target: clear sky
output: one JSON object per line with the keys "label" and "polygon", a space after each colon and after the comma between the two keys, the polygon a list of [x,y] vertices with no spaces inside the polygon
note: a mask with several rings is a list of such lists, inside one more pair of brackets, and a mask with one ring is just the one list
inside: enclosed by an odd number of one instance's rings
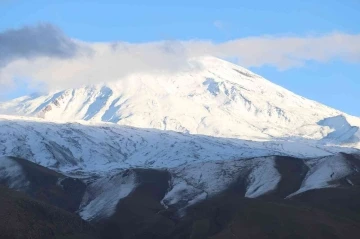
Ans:
{"label": "clear sky", "polygon": [[[171,41],[208,40],[216,44],[238,39],[253,37],[272,37],[276,38],[287,37],[325,36],[330,34],[339,33],[357,37],[360,33],[360,0],[314,0],[295,1],[275,0],[271,1],[265,0],[246,1],[232,0],[213,1],[209,0],[155,1],[76,0],[48,1],[33,0],[29,1],[11,0],[0,0],[0,33],[40,23],[49,23],[61,29],[66,36],[86,42],[108,42],[123,41],[133,43],[144,43],[164,40]],[[360,116],[360,58],[359,51],[349,59],[335,57],[343,51],[340,47],[334,57],[329,57],[325,60],[307,60],[299,65],[288,67],[278,67],[266,62],[258,65],[252,62],[246,65],[251,70],[263,76],[271,81],[305,97],[312,99],[354,115]],[[3,93],[0,99],[9,99],[32,91],[22,80],[16,79],[16,86]],[[351,40],[349,44],[355,45],[354,50],[360,50],[360,42]]]}

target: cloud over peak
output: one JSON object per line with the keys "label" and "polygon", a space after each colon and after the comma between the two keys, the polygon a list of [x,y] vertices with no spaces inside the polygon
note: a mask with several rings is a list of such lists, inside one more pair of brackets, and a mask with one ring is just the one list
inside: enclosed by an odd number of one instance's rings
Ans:
{"label": "cloud over peak", "polygon": [[305,65],[307,61],[326,62],[335,59],[360,63],[360,34],[331,33],[319,36],[289,37],[264,36],[241,38],[219,43],[206,40],[178,41],[165,41],[136,44],[124,42],[95,43],[79,41],[66,36],[59,28],[50,24],[41,24],[34,26],[26,26],[20,29],[11,29],[0,33],[0,85],[10,85],[13,79],[17,77],[30,79],[36,83],[46,84],[50,89],[59,88],[74,87],[86,84],[91,84],[120,79],[128,74],[158,71],[177,71],[188,67],[188,58],[206,55],[211,55],[216,57],[238,59],[240,65],[247,67],[260,67],[264,65],[272,66],[282,70]]}

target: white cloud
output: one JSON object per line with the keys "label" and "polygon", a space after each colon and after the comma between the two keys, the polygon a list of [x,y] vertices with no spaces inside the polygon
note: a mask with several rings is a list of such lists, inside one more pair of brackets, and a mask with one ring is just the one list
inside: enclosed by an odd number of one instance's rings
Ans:
{"label": "white cloud", "polygon": [[50,89],[73,87],[85,84],[117,80],[129,74],[140,72],[165,71],[176,71],[188,67],[187,58],[205,55],[211,55],[223,58],[239,59],[239,64],[246,67],[258,67],[269,65],[284,70],[293,67],[301,67],[308,61],[326,62],[335,59],[360,63],[360,34],[332,33],[320,36],[288,37],[284,36],[278,37],[266,36],[242,38],[219,43],[204,40],[182,41],[169,41],[135,44],[122,42],[98,43],[85,43],[70,39],[62,38],[62,43],[77,43],[73,54],[68,53],[68,46],[65,56],[58,57],[53,54],[47,54],[40,47],[33,48],[39,50],[41,54],[32,53],[30,59],[27,55],[23,56],[18,51],[15,58],[0,69],[0,82],[2,86],[9,85],[14,77],[24,77],[32,79],[37,84],[46,83]]}
{"label": "white cloud", "polygon": [[50,89],[55,89],[79,86],[85,84],[93,84],[101,82],[112,81],[120,79],[125,76],[134,73],[150,73],[156,71],[175,71],[188,67],[186,51],[176,42],[160,42],[158,43],[139,44],[119,43],[95,43],[91,44],[83,43],[78,43],[92,49],[92,54],[86,54],[78,53],[75,57],[64,59],[49,57],[39,57],[35,59],[19,59],[12,62],[0,70],[0,84],[9,84],[14,77],[21,78],[29,78],[38,83],[46,83]]}

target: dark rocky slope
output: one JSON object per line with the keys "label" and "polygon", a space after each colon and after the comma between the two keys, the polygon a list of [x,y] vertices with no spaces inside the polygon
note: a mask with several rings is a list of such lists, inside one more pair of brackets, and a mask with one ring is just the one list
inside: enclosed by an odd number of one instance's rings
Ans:
{"label": "dark rocky slope", "polygon": [[[119,173],[116,177],[121,177],[130,174],[136,175],[137,187],[126,197],[121,199],[117,204],[115,213],[107,218],[96,218],[88,224],[79,218],[75,213],[79,207],[87,185],[79,179],[74,179],[22,159],[11,158],[21,166],[29,183],[20,193],[1,187],[0,192],[0,238],[80,238],[127,239],[199,239],[206,238],[221,239],[252,238],[359,238],[360,232],[360,175],[358,171],[360,159],[357,155],[344,155],[346,163],[354,168],[351,174],[330,181],[335,187],[309,190],[285,199],[289,195],[297,191],[302,185],[311,170],[303,160],[287,157],[275,157],[276,167],[281,175],[281,179],[276,189],[256,199],[243,198],[247,185],[244,175],[240,175],[227,189],[216,195],[187,208],[165,207],[161,202],[165,195],[171,188],[171,172],[165,170],[143,169],[130,169]],[[0,182],[6,186],[6,180]]]}
{"label": "dark rocky slope", "polygon": [[14,157],[10,157],[11,160],[13,160],[20,165],[23,170],[25,178],[30,183],[22,190],[30,196],[38,200],[43,201],[50,204],[66,210],[72,212],[76,212],[78,209],[82,199],[84,193],[86,189],[86,184],[81,180],[65,176],[52,170],[29,161],[19,158]]}
{"label": "dark rocky slope", "polygon": [[8,189],[4,187],[0,186],[0,239],[43,239],[47,238],[68,239],[94,239],[98,238],[95,229],[89,224],[76,215],[43,202],[29,198],[26,194]]}
{"label": "dark rocky slope", "polygon": [[213,238],[219,239],[256,238],[358,238],[360,231],[360,188],[356,186],[313,190],[300,194],[289,199],[284,199],[283,196],[295,191],[300,187],[301,179],[307,171],[301,160],[279,158],[279,167],[282,167],[283,178],[278,189],[258,199],[249,199],[243,197],[244,182],[240,179],[225,191],[214,197],[208,199],[186,209],[186,215],[181,218],[175,209],[167,209],[159,202],[166,191],[166,172],[151,170],[137,170],[138,175],[144,175],[140,186],[118,204],[116,213],[112,217],[101,222],[101,233],[104,238],[109,239],[121,238],[126,239],[133,239],[137,238],[144,239],[152,238],[171,239],[190,239]]}

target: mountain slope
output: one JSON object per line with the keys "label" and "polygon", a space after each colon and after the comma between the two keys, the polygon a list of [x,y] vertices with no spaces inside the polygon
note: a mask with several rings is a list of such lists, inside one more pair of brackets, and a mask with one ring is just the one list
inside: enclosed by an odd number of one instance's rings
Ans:
{"label": "mountain slope", "polygon": [[[181,214],[189,207],[216,195],[236,182],[242,182],[239,189],[244,197],[255,198],[270,194],[281,198],[290,197],[309,190],[323,188],[345,186],[357,185],[350,177],[360,170],[357,158],[348,159],[347,155],[338,152],[360,153],[352,148],[323,145],[321,141],[305,140],[292,142],[277,140],[260,142],[185,134],[167,131],[142,129],[103,123],[92,124],[87,122],[77,123],[56,123],[34,118],[22,118],[3,116],[0,120],[0,156],[13,156],[23,158],[65,174],[86,181],[87,190],[79,192],[71,205],[77,205],[80,215],[87,220],[98,217],[106,217],[112,214],[118,202],[127,196],[140,185],[138,174],[128,170],[139,168],[166,170],[171,176],[170,184],[160,203],[166,208],[175,208]],[[31,191],[33,196],[39,192],[60,190],[57,182],[62,176],[44,174],[47,182],[51,182],[45,190],[36,186],[39,178],[35,165],[9,158],[0,159],[0,181],[17,190]],[[84,188],[79,182],[79,189]],[[40,169],[41,175],[46,171]],[[292,168],[294,173],[288,173]],[[298,158],[293,160],[289,156]],[[49,199],[54,197],[49,195]]]}
{"label": "mountain slope", "polygon": [[[170,74],[160,73],[156,75],[132,75],[111,83],[66,90],[45,95],[24,97],[0,104],[0,113],[40,117],[49,120],[60,120],[67,121],[82,120],[100,122],[108,122],[137,127],[167,130],[196,134],[247,139],[267,139],[273,137],[304,137],[314,139],[322,139],[335,130],[331,126],[318,123],[328,118],[341,116],[351,126],[360,127],[360,120],[310,100],[308,100],[272,83],[257,75],[236,65],[211,57],[203,57],[189,62],[194,66],[192,70]],[[357,139],[350,143],[359,143]]]}
{"label": "mountain slope", "polygon": [[78,210],[86,189],[86,184],[79,179],[68,177],[60,173],[36,164],[24,159],[12,157],[0,157],[0,184],[14,190],[23,192],[36,199],[44,202],[48,204],[53,205],[73,213]]}
{"label": "mountain slope", "polygon": [[329,146],[321,141],[317,141],[304,139],[292,140],[275,139],[266,141],[252,141],[237,139],[230,139],[199,135],[195,135],[151,129],[142,129],[105,123],[93,123],[83,122],[73,123],[51,122],[35,118],[24,118],[5,116],[0,116],[0,156],[11,156],[25,158],[43,166],[55,168],[64,172],[78,170],[87,172],[92,171],[99,173],[113,169],[135,167],[162,168],[170,168],[191,163],[201,163],[209,161],[217,161],[278,155],[284,155],[302,158],[316,157],[333,155],[339,152],[358,152],[358,150],[350,147]]}
{"label": "mountain slope", "polygon": [[[0,122],[1,155],[28,156],[30,161],[10,157],[0,157],[0,183],[11,188],[24,192],[32,197],[78,214],[84,219],[96,226],[103,238],[155,238],[206,238],[211,235],[217,238],[229,238],[229,233],[241,237],[262,238],[266,235],[272,235],[264,216],[284,225],[276,230],[278,236],[294,236],[314,238],[348,238],[357,232],[360,219],[353,209],[360,210],[354,202],[359,194],[360,156],[355,154],[336,153],[346,150],[355,151],[342,147],[328,146],[310,141],[294,142],[294,146],[289,147],[289,142],[279,141],[255,142],[236,139],[228,139],[156,130],[150,130],[105,124],[73,123],[57,123],[36,119],[3,116]],[[36,205],[25,208],[21,213],[34,213],[37,209]],[[312,158],[292,158],[287,156],[286,152],[304,156],[312,156]],[[44,225],[38,233],[47,233],[51,225]],[[336,204],[330,201],[325,205],[318,202],[322,199],[332,198]],[[294,230],[305,225],[312,225],[311,230]],[[28,161],[39,163],[64,174],[44,168]],[[235,228],[254,228],[250,230],[232,230]],[[309,209],[313,204],[320,209]],[[44,215],[48,219],[53,217]]]}
{"label": "mountain slope", "polygon": [[2,239],[26,239],[30,238],[35,239],[51,238],[60,239],[94,239],[99,238],[96,233],[95,229],[76,215],[56,207],[52,205],[35,200],[22,193],[16,192],[0,185],[0,234]]}
{"label": "mountain slope", "polygon": [[[222,176],[236,179],[217,193],[187,207],[186,213],[177,213],[181,205],[166,207],[162,200],[173,188],[171,177],[185,177],[192,185],[200,180],[194,177],[194,173],[187,174],[172,171],[145,169],[131,169],[88,181],[89,185],[84,196],[84,204],[80,210],[80,215],[86,218],[90,223],[82,222],[77,216],[47,204],[32,199],[25,195],[0,187],[0,233],[3,238],[79,238],[115,238],[223,238],[325,238],[357,238],[360,223],[359,206],[356,200],[359,196],[359,173],[353,173],[346,179],[351,179],[352,184],[322,189],[314,189],[285,200],[280,197],[288,193],[289,186],[296,188],[299,184],[290,179],[294,176],[304,179],[301,159],[281,157],[274,159],[277,168],[293,169],[290,175],[279,170],[281,177],[278,188],[257,199],[247,199],[243,197],[248,187],[246,181],[242,179],[245,172],[237,172],[245,161],[250,167],[252,159],[234,162],[223,162],[217,167],[218,163],[214,162],[212,168],[215,172],[204,170],[204,174],[213,174],[204,177],[204,183],[210,180],[214,182]],[[20,159],[8,158],[20,166],[26,178],[35,183],[29,175],[36,171],[40,177],[65,177],[53,171],[26,162]],[[352,162],[352,166],[360,165],[359,157],[348,155],[342,155],[343,159]],[[254,159],[260,162],[259,167],[264,166],[264,159]],[[124,190],[124,185],[133,185],[130,190]],[[24,190],[30,197],[37,197],[29,191]],[[91,217],[85,217],[84,212],[93,213]],[[38,186],[47,188],[47,181]],[[116,194],[122,194],[123,198],[115,198]],[[199,181],[195,187],[202,188]],[[183,197],[183,200],[188,200],[192,197]],[[8,178],[8,183],[15,180]],[[2,157],[0,164],[4,162]]]}
{"label": "mountain slope", "polygon": [[[159,170],[134,168],[109,171],[106,175],[79,175],[87,185],[77,212],[94,226],[102,238],[207,238],[211,236],[218,238],[237,238],[241,237],[266,238],[276,235],[277,238],[295,237],[320,238],[356,238],[360,223],[360,208],[357,202],[360,191],[360,159],[359,155],[340,154],[323,158],[306,159],[292,158],[282,156],[233,160],[213,161],[185,165],[178,167]],[[64,208],[61,200],[72,203],[69,197],[78,198],[72,189],[76,188],[80,180],[67,177],[53,171],[18,158],[0,158],[0,181],[10,187],[19,181],[14,172],[19,172],[24,175],[22,187],[18,188],[29,196],[73,212],[73,208]],[[12,228],[0,227],[0,234],[17,232],[13,226],[20,225],[24,233],[43,235],[65,228],[64,235],[77,233],[81,222],[75,216],[45,204],[37,202],[23,195],[20,202],[11,195],[16,193],[7,194],[2,198],[3,190],[0,186],[0,197],[13,212],[19,213],[20,224],[11,221]],[[57,216],[61,217],[56,228],[50,223],[42,223],[38,226],[30,228],[23,218],[29,218],[34,221],[49,220],[57,220]],[[33,191],[49,195],[58,196],[58,200],[50,200]],[[62,218],[75,220],[74,231]],[[310,189],[309,183],[313,177],[319,178]],[[13,167],[8,167],[9,161],[13,162]],[[8,215],[6,208],[0,208]],[[71,238],[84,238],[80,236]]]}

